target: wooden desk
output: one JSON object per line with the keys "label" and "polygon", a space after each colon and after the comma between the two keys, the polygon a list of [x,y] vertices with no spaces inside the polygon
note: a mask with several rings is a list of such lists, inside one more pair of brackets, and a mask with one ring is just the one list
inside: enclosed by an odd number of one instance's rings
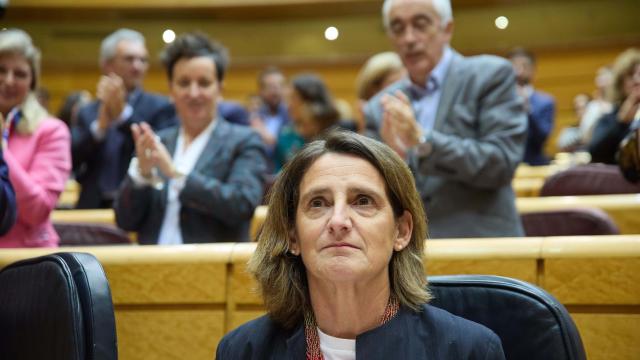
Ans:
{"label": "wooden desk", "polygon": [[[103,264],[110,283],[115,307],[119,354],[122,359],[167,359],[171,358],[210,359],[222,335],[242,323],[264,313],[261,299],[255,288],[255,282],[246,271],[246,263],[255,249],[256,243],[167,246],[123,246],[64,249],[70,251],[92,252]],[[429,240],[426,247],[425,262],[429,274],[493,274],[513,277],[534,283],[546,289],[567,307],[579,328],[589,359],[633,359],[640,351],[640,236],[620,236]],[[0,252],[0,267],[21,259],[58,251],[60,249],[5,249]]]}
{"label": "wooden desk", "polygon": [[84,209],[82,210],[54,210],[51,214],[51,220],[54,222],[87,223],[115,225],[115,212],[111,209]]}
{"label": "wooden desk", "polygon": [[513,178],[512,184],[514,191],[517,197],[535,197],[539,196],[541,188],[544,184],[545,180],[544,178],[530,177],[532,178]]}

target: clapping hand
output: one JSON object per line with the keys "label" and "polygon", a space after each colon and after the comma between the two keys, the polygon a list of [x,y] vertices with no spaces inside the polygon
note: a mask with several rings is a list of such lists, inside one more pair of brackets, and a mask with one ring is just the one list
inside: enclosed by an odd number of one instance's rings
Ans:
{"label": "clapping hand", "polygon": [[112,74],[102,76],[99,81],[97,87],[97,97],[101,102],[98,115],[99,127],[104,130],[108,128],[113,122],[117,120],[126,105],[126,89],[123,80],[119,76],[112,73]]}
{"label": "clapping hand", "polygon": [[418,144],[422,131],[415,118],[414,112],[409,99],[404,93],[398,90],[393,94],[386,94],[382,97],[381,102],[383,110],[383,115],[380,133],[384,142],[388,145],[402,157],[405,158],[408,150]]}
{"label": "clapping hand", "polygon": [[139,170],[142,176],[148,178],[152,176],[152,169],[155,167],[168,178],[172,178],[176,176],[176,171],[173,165],[171,156],[163,143],[159,141],[152,128],[145,122],[138,124],[131,124],[131,130],[135,144],[136,154],[138,161]]}

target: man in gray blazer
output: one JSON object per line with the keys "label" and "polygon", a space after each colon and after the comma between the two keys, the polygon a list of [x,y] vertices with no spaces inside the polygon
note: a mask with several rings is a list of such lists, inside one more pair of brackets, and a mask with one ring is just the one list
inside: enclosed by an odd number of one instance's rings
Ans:
{"label": "man in gray blazer", "polygon": [[522,103],[516,93],[514,74],[509,61],[493,56],[464,57],[448,46],[454,29],[450,0],[385,0],[383,7],[384,25],[393,44],[409,73],[409,77],[393,84],[372,99],[365,108],[367,127],[370,134],[381,139],[407,160],[415,175],[427,214],[430,238],[470,237],[522,236],[523,232],[519,216],[515,207],[515,197],[511,183],[516,168],[523,155],[527,128],[527,120]]}

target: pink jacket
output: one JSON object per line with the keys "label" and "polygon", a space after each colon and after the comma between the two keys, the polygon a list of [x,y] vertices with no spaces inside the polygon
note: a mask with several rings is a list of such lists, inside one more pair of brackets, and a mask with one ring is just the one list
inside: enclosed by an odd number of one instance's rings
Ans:
{"label": "pink jacket", "polygon": [[58,246],[59,238],[49,218],[51,212],[54,208],[70,174],[71,168],[70,141],[70,134],[65,124],[60,120],[53,118],[47,118],[41,122],[33,134],[25,135],[14,132],[9,136],[8,147],[4,151],[4,157],[9,169],[9,178],[15,190],[18,210],[17,222],[11,230],[4,236],[0,236],[0,247],[54,247]]}

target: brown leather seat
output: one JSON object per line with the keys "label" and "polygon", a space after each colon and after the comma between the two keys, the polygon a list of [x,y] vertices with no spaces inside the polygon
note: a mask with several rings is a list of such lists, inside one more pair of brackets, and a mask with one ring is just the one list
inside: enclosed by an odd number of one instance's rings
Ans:
{"label": "brown leather seat", "polygon": [[521,219],[526,236],[567,236],[590,235],[614,235],[620,233],[618,228],[609,215],[600,209],[596,208],[577,208],[563,210],[534,212],[521,214]]}
{"label": "brown leather seat", "polygon": [[634,184],[629,182],[625,179],[616,165],[597,164],[597,163],[576,166],[557,173],[547,178],[540,192],[540,196],[590,195],[615,194],[640,193],[640,184]]}
{"label": "brown leather seat", "polygon": [[60,246],[88,246],[105,245],[132,244],[127,232],[113,226],[98,224],[76,223],[54,223],[54,227],[60,238]]}

